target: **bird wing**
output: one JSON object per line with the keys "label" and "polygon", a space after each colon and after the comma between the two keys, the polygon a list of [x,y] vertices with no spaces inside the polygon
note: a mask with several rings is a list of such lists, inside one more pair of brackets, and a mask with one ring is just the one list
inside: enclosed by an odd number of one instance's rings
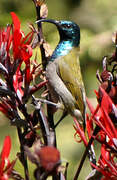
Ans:
{"label": "bird wing", "polygon": [[69,91],[70,91],[75,100],[75,108],[80,110],[83,116],[84,116],[85,107],[84,96],[85,93],[84,86],[82,79],[81,73],[79,60],[78,55],[78,48],[73,48],[67,55],[62,58],[61,57],[58,61],[59,65],[59,75]]}

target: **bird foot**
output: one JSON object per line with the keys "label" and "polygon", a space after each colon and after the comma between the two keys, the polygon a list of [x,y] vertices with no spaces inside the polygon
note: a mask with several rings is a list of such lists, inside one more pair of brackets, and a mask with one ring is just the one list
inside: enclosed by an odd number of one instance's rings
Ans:
{"label": "bird foot", "polygon": [[[58,109],[64,110],[64,106],[60,103],[54,103],[45,99],[37,98],[35,98],[36,103],[41,103],[39,102],[43,103],[54,106]],[[34,98],[34,97],[33,96],[33,98]]]}

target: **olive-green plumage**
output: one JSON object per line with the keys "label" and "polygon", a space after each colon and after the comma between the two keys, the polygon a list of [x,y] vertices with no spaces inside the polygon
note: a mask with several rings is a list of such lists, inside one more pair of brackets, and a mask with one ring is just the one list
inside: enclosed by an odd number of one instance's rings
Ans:
{"label": "olive-green plumage", "polygon": [[65,56],[58,61],[59,67],[59,71],[60,75],[59,75],[69,91],[70,91],[74,99],[74,106],[76,107],[69,107],[72,108],[79,109],[84,117],[85,113],[84,115],[85,108],[84,101],[85,97],[83,97],[85,93],[84,92],[84,85],[82,79],[80,67],[79,60],[79,48],[74,47],[66,56]]}

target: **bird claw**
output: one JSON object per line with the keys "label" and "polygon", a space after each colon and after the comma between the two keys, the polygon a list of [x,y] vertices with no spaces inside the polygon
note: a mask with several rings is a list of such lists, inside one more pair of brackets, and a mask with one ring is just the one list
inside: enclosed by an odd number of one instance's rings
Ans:
{"label": "bird claw", "polygon": [[37,105],[39,103],[43,103],[54,106],[55,107],[58,109],[64,110],[64,105],[61,103],[56,103],[46,100],[47,99],[36,98],[33,96],[31,97],[33,98],[32,102],[35,106],[35,103]]}

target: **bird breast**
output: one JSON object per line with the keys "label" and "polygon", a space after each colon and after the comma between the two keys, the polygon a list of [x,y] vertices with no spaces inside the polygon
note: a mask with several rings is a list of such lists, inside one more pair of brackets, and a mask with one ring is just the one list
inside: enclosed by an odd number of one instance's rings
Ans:
{"label": "bird breast", "polygon": [[47,64],[46,73],[46,77],[48,81],[48,86],[52,99],[52,101],[57,103],[58,101],[63,104],[64,104],[64,105],[68,111],[71,110],[74,105],[74,99],[72,95],[66,87],[64,83],[59,76],[57,72],[57,63],[53,62],[49,62],[48,66]]}

